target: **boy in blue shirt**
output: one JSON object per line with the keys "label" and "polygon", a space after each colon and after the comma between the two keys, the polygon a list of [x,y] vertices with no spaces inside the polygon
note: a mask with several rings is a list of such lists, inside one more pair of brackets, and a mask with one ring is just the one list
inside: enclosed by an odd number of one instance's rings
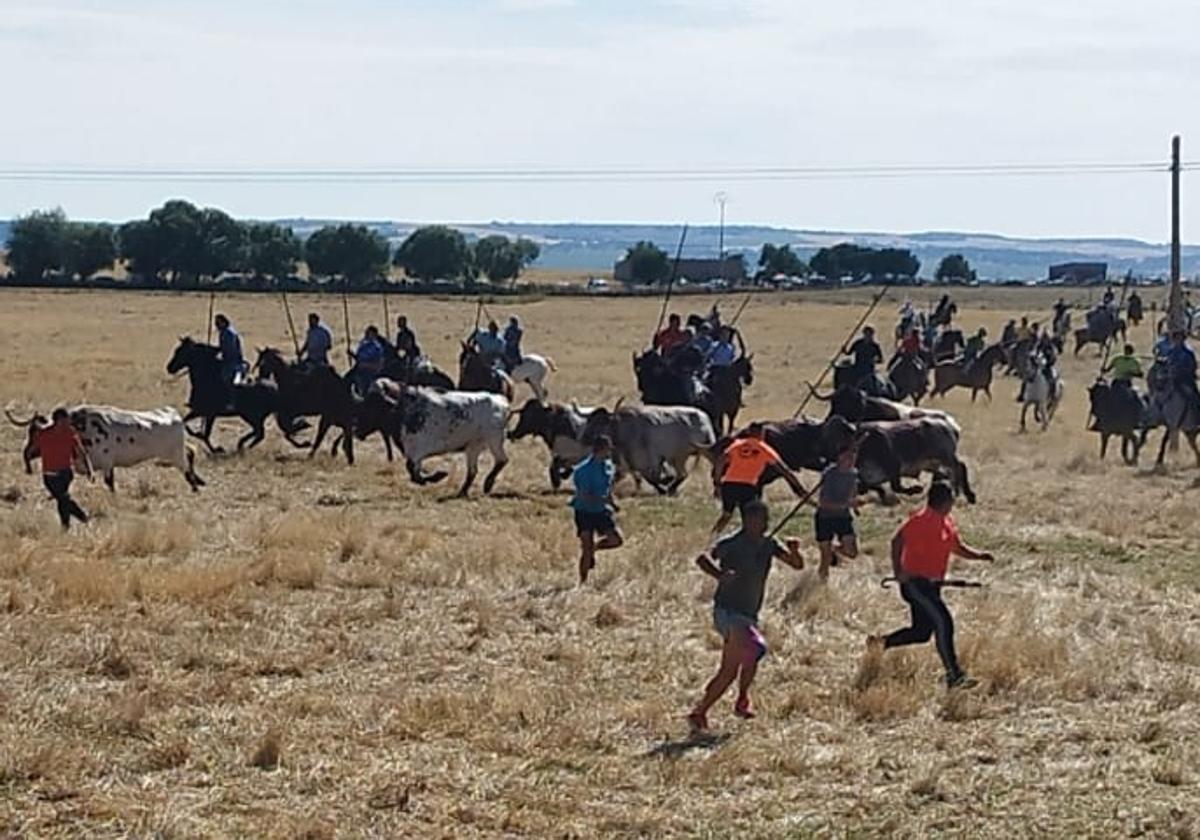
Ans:
{"label": "boy in blue shirt", "polygon": [[623,537],[617,527],[613,514],[618,509],[612,497],[615,474],[615,467],[612,460],[612,440],[601,434],[593,441],[591,455],[576,465],[572,475],[575,492],[570,504],[574,511],[574,517],[581,548],[579,567],[580,585],[586,583],[588,575],[595,565],[595,552],[619,548],[623,543]]}

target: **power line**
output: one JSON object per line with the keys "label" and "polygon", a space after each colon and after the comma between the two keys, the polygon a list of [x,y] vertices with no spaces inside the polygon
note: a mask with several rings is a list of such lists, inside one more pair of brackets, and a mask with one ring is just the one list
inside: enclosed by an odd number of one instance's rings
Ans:
{"label": "power line", "polygon": [[[958,164],[908,164],[685,168],[681,167],[483,168],[241,169],[219,168],[151,168],[147,167],[103,168],[68,167],[52,168],[0,167],[0,181],[53,183],[64,182],[281,183],[313,184],[330,183],[419,183],[608,182],[673,181],[858,180],[869,179],[929,177],[1042,177],[1164,173],[1170,170],[1164,162],[1144,161],[1140,162],[1074,162]],[[1185,171],[1200,167],[1200,162],[1183,163]]]}

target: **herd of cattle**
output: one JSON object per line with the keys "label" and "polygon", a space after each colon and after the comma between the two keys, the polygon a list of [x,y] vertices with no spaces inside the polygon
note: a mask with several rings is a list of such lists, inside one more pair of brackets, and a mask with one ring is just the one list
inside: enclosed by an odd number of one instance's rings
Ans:
{"label": "herd of cattle", "polygon": [[[420,486],[445,479],[446,471],[426,472],[423,463],[431,457],[463,452],[468,470],[458,495],[466,496],[477,476],[480,456],[486,451],[493,461],[482,488],[489,493],[508,461],[506,442],[531,437],[544,441],[549,454],[549,482],[556,489],[586,453],[592,438],[604,434],[613,440],[619,472],[673,495],[688,476],[690,462],[699,457],[715,467],[730,437],[719,435],[710,414],[696,407],[677,405],[623,405],[588,408],[533,398],[515,411],[503,394],[429,387],[379,377],[363,396],[329,368],[317,370],[294,364],[278,371],[260,355],[260,379],[229,387],[221,383],[222,397],[215,400],[212,371],[193,361],[180,365],[181,353],[213,359],[209,347],[184,338],[167,368],[173,373],[187,368],[192,377],[186,417],[171,407],[137,412],[101,405],[78,405],[68,409],[94,469],[114,489],[114,470],[153,460],[177,467],[194,491],[205,484],[195,471],[195,450],[186,437],[198,438],[215,451],[208,439],[216,416],[241,416],[252,428],[238,443],[252,446],[263,438],[265,421],[272,415],[290,443],[316,452],[325,430],[337,426],[342,432],[333,449],[342,448],[352,458],[351,440],[380,434],[391,458],[393,444],[402,452],[410,478]],[[802,416],[766,424],[766,438],[792,470],[823,468],[848,434],[860,439],[860,468],[864,489],[907,493],[900,480],[929,471],[948,477],[969,500],[974,501],[967,470],[957,454],[961,429],[946,412],[922,409],[843,387],[829,397],[830,413],[824,421]],[[29,430],[24,452],[26,471],[36,454],[36,433],[47,421],[39,414],[22,420],[7,412],[8,420]],[[296,438],[309,427],[305,417],[319,417],[319,439],[307,443]],[[187,425],[197,417],[205,423],[200,431]]]}

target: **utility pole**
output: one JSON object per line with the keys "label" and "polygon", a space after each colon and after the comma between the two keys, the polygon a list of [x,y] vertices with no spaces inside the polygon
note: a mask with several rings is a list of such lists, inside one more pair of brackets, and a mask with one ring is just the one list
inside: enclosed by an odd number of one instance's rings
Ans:
{"label": "utility pole", "polygon": [[714,195],[714,201],[719,207],[719,255],[721,275],[721,280],[726,280],[724,237],[726,204],[728,200],[728,194],[722,190]]}
{"label": "utility pole", "polygon": [[1171,205],[1171,219],[1172,231],[1170,269],[1171,288],[1169,297],[1168,324],[1171,330],[1187,330],[1187,316],[1184,310],[1184,299],[1181,281],[1180,205],[1181,138],[1177,134],[1172,141],[1171,184],[1172,188]]}

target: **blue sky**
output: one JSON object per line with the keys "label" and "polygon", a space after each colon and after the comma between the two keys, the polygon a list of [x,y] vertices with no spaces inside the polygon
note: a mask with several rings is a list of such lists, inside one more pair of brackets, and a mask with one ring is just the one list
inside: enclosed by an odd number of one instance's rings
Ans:
{"label": "blue sky", "polygon": [[[759,166],[1165,160],[1171,133],[1184,134],[1186,159],[1200,160],[1200,48],[1200,5],[1170,2],[983,0],[812,0],[649,0],[446,0],[442,2],[191,0],[0,0],[0,73],[7,82],[0,167],[313,168]],[[966,229],[1035,236],[1100,235],[1166,238],[1168,180],[1157,174],[1098,177],[948,178],[774,182],[483,184],[217,184],[0,182],[0,216],[58,204],[76,217],[118,218],[142,214],[168,197],[183,196],[242,215],[468,220],[708,221],[714,219],[713,192],[729,192],[729,221],[860,230]],[[1185,236],[1200,241],[1200,221],[1189,214],[1190,173],[1185,176]]]}

